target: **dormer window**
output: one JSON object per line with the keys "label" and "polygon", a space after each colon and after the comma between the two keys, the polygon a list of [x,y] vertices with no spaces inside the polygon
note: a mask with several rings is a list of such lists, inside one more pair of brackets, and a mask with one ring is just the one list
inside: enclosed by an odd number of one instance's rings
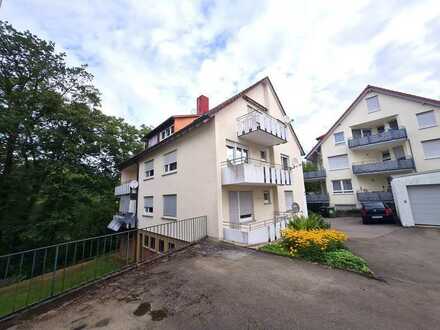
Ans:
{"label": "dormer window", "polygon": [[379,102],[378,100],[378,96],[376,95],[374,96],[373,96],[366,98],[367,107],[368,109],[368,113],[370,113],[375,112],[380,110]]}
{"label": "dormer window", "polygon": [[160,139],[161,141],[165,139],[174,133],[174,125],[170,126],[160,132]]}

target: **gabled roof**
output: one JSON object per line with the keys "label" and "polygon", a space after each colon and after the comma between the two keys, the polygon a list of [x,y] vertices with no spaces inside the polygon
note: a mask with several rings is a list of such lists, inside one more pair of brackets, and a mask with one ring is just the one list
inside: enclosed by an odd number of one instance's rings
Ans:
{"label": "gabled roof", "polygon": [[[148,153],[166,144],[179,138],[188,132],[211,120],[215,115],[218,112],[241,97],[251,100],[259,105],[259,106],[264,107],[245,95],[248,92],[258,85],[264,82],[268,83],[283,114],[283,115],[287,115],[276,92],[269,78],[267,76],[260,80],[211,109],[206,113],[200,116],[188,125],[150,148],[146,149],[120,164],[120,170],[137,162],[137,160],[144,157]],[[304,150],[300,143],[298,138],[293,129],[290,123],[288,125],[300,149],[301,155],[305,155]],[[168,122],[173,116],[162,123],[151,132],[156,131],[157,133],[158,127]],[[152,133],[150,132],[147,136],[148,136]]]}
{"label": "gabled roof", "polygon": [[373,92],[391,96],[397,97],[411,101],[434,106],[436,107],[440,107],[440,100],[432,99],[410,94],[388,89],[376,86],[371,85],[367,85],[364,89],[353,102],[344,112],[339,118],[331,127],[326,133],[317,138],[318,142],[304,158],[309,159],[312,154],[316,152],[319,147],[327,138],[334,130],[346,117],[364,98],[368,93]]}

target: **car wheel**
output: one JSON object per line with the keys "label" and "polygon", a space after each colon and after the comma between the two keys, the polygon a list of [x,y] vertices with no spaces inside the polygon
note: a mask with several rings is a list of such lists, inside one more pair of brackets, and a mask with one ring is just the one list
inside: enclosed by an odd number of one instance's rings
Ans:
{"label": "car wheel", "polygon": [[369,222],[366,218],[362,218],[362,224],[366,225],[370,223]]}

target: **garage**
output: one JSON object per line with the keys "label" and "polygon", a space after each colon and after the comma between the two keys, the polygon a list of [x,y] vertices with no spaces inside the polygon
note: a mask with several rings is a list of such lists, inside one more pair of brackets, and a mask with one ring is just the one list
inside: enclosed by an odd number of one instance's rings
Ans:
{"label": "garage", "polygon": [[391,183],[393,195],[399,217],[403,226],[427,225],[440,227],[440,170],[414,173],[398,176],[393,176]]}
{"label": "garage", "polygon": [[408,194],[414,220],[415,224],[426,225],[440,225],[440,183],[435,185],[422,185],[408,186]]}

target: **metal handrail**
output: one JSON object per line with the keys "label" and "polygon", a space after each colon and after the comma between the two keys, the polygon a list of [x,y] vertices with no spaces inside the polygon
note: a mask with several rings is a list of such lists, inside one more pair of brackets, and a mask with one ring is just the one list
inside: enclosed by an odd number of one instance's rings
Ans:
{"label": "metal handrail", "polygon": [[232,229],[236,229],[248,231],[252,231],[272,224],[277,224],[283,221],[283,220],[287,220],[290,216],[290,214],[286,212],[285,214],[274,215],[274,217],[270,219],[260,220],[256,221],[252,221],[245,223],[239,223],[223,222],[223,227],[228,227]]}
{"label": "metal handrail", "polygon": [[[256,159],[247,157],[239,157],[220,162],[220,166],[222,167],[229,166],[235,166],[245,164],[251,164],[259,166],[264,166],[284,169],[282,164],[272,163],[260,159]],[[290,166],[289,166],[287,170],[291,170],[294,168]]]}
{"label": "metal handrail", "polygon": [[393,161],[398,161],[411,160],[414,158],[410,155],[406,155],[404,158],[396,159],[384,160],[381,158],[369,159],[361,161],[353,162],[352,161],[352,165],[372,165],[381,163],[385,163]]}
{"label": "metal handrail", "polygon": [[348,146],[351,148],[369,145],[379,143],[402,139],[407,139],[407,133],[405,128],[398,129],[391,129],[381,133],[373,134],[366,136],[348,139]]}

